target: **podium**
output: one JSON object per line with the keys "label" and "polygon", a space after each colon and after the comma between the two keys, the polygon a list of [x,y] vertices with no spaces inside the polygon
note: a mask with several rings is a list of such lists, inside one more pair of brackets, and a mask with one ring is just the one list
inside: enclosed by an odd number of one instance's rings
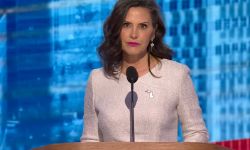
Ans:
{"label": "podium", "polygon": [[125,142],[88,142],[84,143],[73,143],[53,144],[37,148],[32,149],[35,150],[229,150],[229,149],[218,145],[212,144],[203,143],[185,142],[181,143],[173,142],[137,142],[133,143]]}

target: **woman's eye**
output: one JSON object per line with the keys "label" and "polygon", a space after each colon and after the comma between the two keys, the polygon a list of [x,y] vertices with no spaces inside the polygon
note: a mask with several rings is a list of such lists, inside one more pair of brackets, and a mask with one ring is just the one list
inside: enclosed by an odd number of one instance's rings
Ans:
{"label": "woman's eye", "polygon": [[129,25],[129,23],[123,23],[123,27],[128,27]]}
{"label": "woman's eye", "polygon": [[148,28],[147,27],[147,25],[145,24],[141,24],[141,28],[144,29]]}

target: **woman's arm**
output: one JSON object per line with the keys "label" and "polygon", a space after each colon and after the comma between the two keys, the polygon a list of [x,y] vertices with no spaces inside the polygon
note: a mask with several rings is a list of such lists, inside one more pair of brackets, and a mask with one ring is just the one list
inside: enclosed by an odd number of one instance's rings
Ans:
{"label": "woman's arm", "polygon": [[203,121],[201,109],[199,105],[198,98],[195,92],[195,90],[191,79],[189,73],[189,69],[185,66],[181,81],[179,95],[179,103],[177,109],[180,120],[182,124],[182,128],[184,140],[184,142],[208,142],[208,138],[209,138],[207,129],[205,126],[204,119]]}
{"label": "woman's arm", "polygon": [[93,83],[93,73],[92,71],[88,80],[86,89],[85,93],[84,104],[84,119],[83,134],[81,137],[81,142],[96,142],[100,141],[99,138],[98,128],[98,124],[97,111],[96,113],[94,101],[95,100],[94,89],[92,85]]}

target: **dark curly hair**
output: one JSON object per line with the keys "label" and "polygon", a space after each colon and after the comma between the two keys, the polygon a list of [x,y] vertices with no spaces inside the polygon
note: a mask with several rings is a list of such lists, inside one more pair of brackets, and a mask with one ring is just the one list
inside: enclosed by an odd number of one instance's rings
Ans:
{"label": "dark curly hair", "polygon": [[[112,77],[117,78],[122,61],[123,56],[121,44],[120,33],[125,18],[129,8],[134,7],[141,7],[149,9],[151,14],[152,22],[153,26],[156,30],[155,31],[154,46],[150,52],[149,50],[150,46],[148,46],[148,50],[149,54],[156,58],[158,60],[159,58],[172,59],[172,55],[173,53],[171,49],[166,46],[163,42],[163,38],[165,34],[166,30],[162,19],[160,15],[160,11],[158,6],[154,0],[118,0],[116,3],[112,12],[105,22],[103,28],[104,36],[104,40],[102,44],[98,47],[98,53],[100,57],[103,64],[104,70],[107,75]],[[150,60],[148,56],[148,67],[150,64]],[[154,76],[150,69],[150,67],[149,68],[150,73]]]}

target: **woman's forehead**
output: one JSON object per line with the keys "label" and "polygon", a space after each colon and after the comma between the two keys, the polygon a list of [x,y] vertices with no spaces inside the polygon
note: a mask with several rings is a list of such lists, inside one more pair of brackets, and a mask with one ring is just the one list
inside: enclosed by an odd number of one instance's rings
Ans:
{"label": "woman's forehead", "polygon": [[151,15],[149,9],[141,7],[131,7],[128,11],[126,15],[125,20],[126,21],[133,22],[131,21],[140,22],[151,22],[152,18],[151,20]]}

